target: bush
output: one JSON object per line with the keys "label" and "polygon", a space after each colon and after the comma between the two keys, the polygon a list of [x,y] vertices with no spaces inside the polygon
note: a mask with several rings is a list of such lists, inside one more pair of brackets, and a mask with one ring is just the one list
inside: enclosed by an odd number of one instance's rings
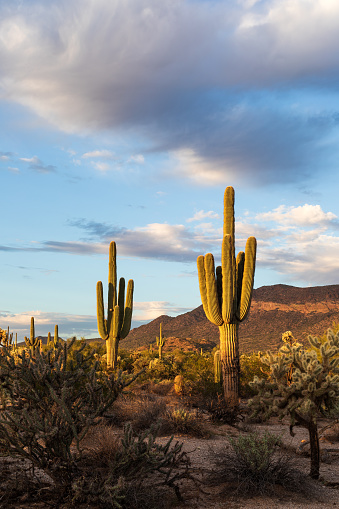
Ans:
{"label": "bush", "polygon": [[240,392],[241,396],[245,398],[253,396],[256,392],[254,388],[249,385],[253,380],[255,376],[259,377],[263,379],[268,379],[270,372],[269,368],[261,360],[263,353],[261,352],[256,353],[252,352],[251,354],[247,355],[244,354],[240,356]]}
{"label": "bush", "polygon": [[209,437],[210,433],[207,428],[201,420],[195,415],[191,412],[186,409],[182,408],[178,408],[176,409],[168,410],[164,415],[161,422],[161,433],[166,434],[179,434],[185,434],[196,437]]}
{"label": "bush", "polygon": [[299,490],[310,484],[305,482],[306,476],[294,468],[292,462],[286,455],[282,455],[279,451],[279,446],[281,441],[279,436],[267,432],[262,435],[255,433],[243,434],[236,438],[229,438],[229,442],[231,447],[224,450],[216,455],[215,463],[216,467],[212,477],[213,482],[221,482],[230,484],[235,493],[245,495],[266,494],[273,495],[277,484],[291,490]]}
{"label": "bush", "polygon": [[78,469],[78,462],[81,456],[80,443],[90,427],[97,423],[99,418],[105,414],[122,391],[134,378],[126,379],[119,374],[107,376],[101,372],[96,371],[97,364],[93,364],[93,352],[86,352],[85,345],[81,345],[74,355],[70,355],[74,346],[74,340],[69,344],[60,345],[57,349],[33,356],[25,351],[15,359],[7,349],[3,349],[0,358],[0,380],[1,386],[0,399],[3,409],[0,415],[0,446],[5,455],[23,457],[50,476],[58,486],[68,487]]}
{"label": "bush", "polygon": [[166,403],[151,395],[143,396],[145,395],[136,396],[129,394],[119,398],[113,405],[110,418],[110,423],[121,426],[128,422],[130,423],[135,431],[139,431],[149,429],[151,425],[157,423],[160,417],[166,413]]}
{"label": "bush", "polygon": [[182,443],[173,443],[173,436],[163,445],[156,443],[157,427],[140,433],[135,433],[131,425],[127,424],[124,429],[124,436],[118,445],[115,439],[107,454],[107,440],[103,440],[96,449],[94,455],[90,455],[87,459],[87,468],[86,475],[78,476],[75,480],[72,487],[72,500],[73,504],[86,503],[99,504],[99,507],[109,508],[132,509],[136,508],[165,507],[169,496],[159,500],[159,489],[170,488],[174,491],[178,499],[182,500],[179,485],[181,480],[192,478],[190,471],[190,462],[186,453],[182,451]]}

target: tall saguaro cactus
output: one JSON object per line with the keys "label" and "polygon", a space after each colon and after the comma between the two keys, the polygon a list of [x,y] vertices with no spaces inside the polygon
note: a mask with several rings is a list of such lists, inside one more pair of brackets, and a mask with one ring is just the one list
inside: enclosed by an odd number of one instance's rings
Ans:
{"label": "tall saguaro cactus", "polygon": [[230,406],[234,407],[238,405],[239,399],[239,381],[240,371],[238,333],[239,323],[246,318],[250,308],[254,279],[256,252],[256,237],[249,237],[246,244],[245,252],[239,252],[235,258],[235,247],[234,194],[233,187],[227,187],[224,196],[224,218],[221,265],[215,269],[213,254],[209,253],[204,256],[199,256],[197,260],[200,292],[203,306],[206,316],[211,322],[219,327],[220,335],[220,358],[225,401]]}
{"label": "tall saguaro cactus", "polygon": [[125,279],[120,277],[119,284],[119,288],[117,289],[116,243],[111,241],[109,248],[109,265],[108,288],[108,295],[107,318],[105,319],[103,292],[103,286],[100,280],[97,284],[97,320],[99,333],[102,339],[106,340],[107,360],[107,367],[116,369],[118,348],[119,342],[127,336],[130,330],[132,317],[134,284],[132,279],[128,281],[125,302]]}

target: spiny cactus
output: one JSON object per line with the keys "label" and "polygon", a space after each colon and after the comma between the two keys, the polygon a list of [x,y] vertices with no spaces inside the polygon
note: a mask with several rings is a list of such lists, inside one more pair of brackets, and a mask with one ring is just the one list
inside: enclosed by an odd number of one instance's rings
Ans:
{"label": "spiny cactus", "polygon": [[221,381],[221,367],[220,350],[217,350],[214,355],[214,377],[215,383],[220,383]]}
{"label": "spiny cactus", "polygon": [[198,257],[197,261],[201,299],[206,316],[211,322],[219,327],[220,335],[220,349],[222,376],[225,400],[228,405],[234,407],[239,404],[239,379],[240,373],[239,360],[238,325],[246,318],[250,308],[254,279],[256,252],[256,237],[249,237],[246,244],[245,252],[239,252],[235,258],[234,213],[234,191],[233,187],[227,187],[224,196],[224,219],[221,264],[215,271],[214,258],[211,253]]}
{"label": "spiny cactus", "polygon": [[47,341],[48,348],[55,348],[58,346],[59,342],[58,329],[58,325],[55,325],[54,340],[51,336],[51,334],[52,333],[48,332],[48,336]]}
{"label": "spiny cactus", "polygon": [[165,339],[162,335],[162,323],[160,323],[160,330],[159,337],[156,337],[156,343],[158,347],[159,353],[159,358],[161,361],[162,357],[162,350],[165,343]]}
{"label": "spiny cactus", "polygon": [[36,349],[39,345],[40,340],[39,339],[38,337],[35,337],[35,330],[34,321],[34,317],[31,317],[30,336],[30,338],[24,337],[26,344],[31,350],[33,356],[35,353]]}
{"label": "spiny cactus", "polygon": [[120,277],[119,284],[119,289],[117,289],[116,243],[111,241],[109,249],[108,295],[107,318],[105,319],[103,292],[103,286],[100,280],[97,284],[97,320],[99,333],[102,339],[106,341],[107,357],[107,367],[115,369],[117,364],[117,355],[119,342],[127,336],[130,330],[132,316],[134,283],[132,279],[128,281],[126,296],[125,302],[125,279]]}
{"label": "spiny cactus", "polygon": [[0,344],[7,348],[10,347],[11,347],[13,338],[13,333],[10,334],[9,330],[9,326],[7,329],[7,333],[5,330],[1,329],[0,330]]}
{"label": "spiny cactus", "polygon": [[272,415],[278,415],[281,419],[285,416],[290,416],[290,431],[293,437],[293,425],[299,424],[305,427],[309,432],[311,455],[311,464],[310,477],[319,478],[320,455],[317,422],[319,415],[328,416],[330,411],[336,408],[339,402],[339,332],[335,334],[330,329],[327,334],[327,339],[324,343],[315,337],[309,336],[309,341],[312,348],[308,350],[290,337],[276,355],[270,352],[260,360],[270,367],[270,377],[268,381],[255,377],[251,384],[258,393],[249,403],[253,411],[253,416],[260,415],[267,419]]}

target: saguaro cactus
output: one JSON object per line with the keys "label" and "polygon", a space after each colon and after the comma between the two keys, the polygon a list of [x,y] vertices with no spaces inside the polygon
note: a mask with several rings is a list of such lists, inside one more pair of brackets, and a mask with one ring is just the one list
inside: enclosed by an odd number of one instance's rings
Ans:
{"label": "saguaro cactus", "polygon": [[156,343],[158,347],[159,353],[159,358],[161,361],[162,357],[162,350],[165,343],[165,339],[162,335],[162,323],[160,323],[160,330],[159,337],[156,337]]}
{"label": "saguaro cactus", "polygon": [[117,362],[117,355],[119,342],[127,336],[130,330],[132,316],[134,283],[132,279],[128,281],[125,302],[125,278],[120,278],[118,291],[117,287],[116,245],[116,243],[111,241],[109,249],[109,260],[108,293],[107,319],[105,319],[103,291],[103,286],[100,280],[97,284],[97,320],[99,333],[102,339],[106,341],[107,359],[107,367],[115,369]]}
{"label": "saguaro cactus", "polygon": [[246,244],[245,252],[239,252],[235,258],[235,237],[234,232],[235,228],[234,213],[234,191],[233,187],[227,187],[224,196],[224,218],[221,265],[215,269],[213,254],[209,253],[204,256],[199,256],[197,260],[200,292],[203,306],[206,316],[211,322],[219,327],[220,335],[220,354],[222,377],[225,401],[231,407],[237,406],[239,402],[239,381],[240,373],[238,331],[239,323],[246,318],[250,308],[254,279],[256,252],[256,237],[249,237]]}
{"label": "saguaro cactus", "polygon": [[34,317],[31,317],[30,336],[29,340],[26,336],[24,338],[27,346],[31,349],[32,355],[34,355],[37,347],[39,346],[40,341],[38,337],[35,337],[35,330],[34,321]]}

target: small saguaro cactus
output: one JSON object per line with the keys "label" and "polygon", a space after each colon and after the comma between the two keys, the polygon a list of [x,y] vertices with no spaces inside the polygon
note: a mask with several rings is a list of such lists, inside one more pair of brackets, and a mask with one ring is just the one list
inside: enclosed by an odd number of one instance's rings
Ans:
{"label": "small saguaro cactus", "polygon": [[107,359],[107,367],[115,369],[117,365],[117,355],[119,342],[127,336],[130,330],[132,317],[134,284],[132,279],[128,281],[125,302],[125,279],[120,277],[118,290],[117,287],[116,242],[111,242],[109,248],[109,260],[108,293],[107,318],[105,319],[103,292],[103,286],[100,280],[97,284],[97,318],[98,330],[101,338],[106,341]]}
{"label": "small saguaro cactus", "polygon": [[246,244],[245,252],[239,252],[235,258],[235,246],[234,193],[233,187],[227,187],[224,196],[224,217],[221,265],[215,269],[214,258],[211,253],[199,256],[197,260],[200,292],[205,315],[211,322],[219,327],[220,337],[220,354],[223,386],[225,401],[231,408],[239,405],[239,399],[240,365],[238,331],[239,323],[245,320],[249,311],[252,295],[254,279],[256,252],[256,237],[249,237]]}
{"label": "small saguaro cactus", "polygon": [[216,384],[221,382],[221,365],[220,354],[220,350],[217,350],[214,355],[214,379]]}
{"label": "small saguaro cactus", "polygon": [[156,337],[156,343],[158,347],[159,353],[159,358],[161,361],[162,357],[162,350],[165,343],[165,339],[162,335],[162,323],[160,323],[160,330],[159,337]]}
{"label": "small saguaro cactus", "polygon": [[34,317],[31,317],[30,336],[30,338],[24,337],[26,344],[30,349],[32,353],[32,355],[35,355],[36,348],[40,345],[39,344],[40,341],[38,337],[35,337]]}

